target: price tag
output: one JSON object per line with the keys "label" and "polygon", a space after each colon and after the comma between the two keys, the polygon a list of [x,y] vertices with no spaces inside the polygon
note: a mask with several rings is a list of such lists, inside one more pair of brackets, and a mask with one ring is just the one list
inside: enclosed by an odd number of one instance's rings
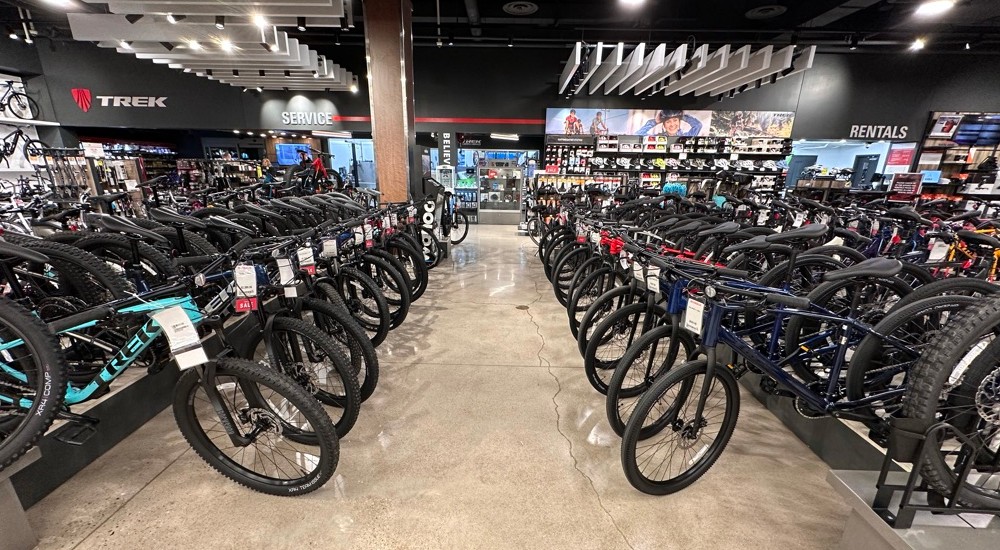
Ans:
{"label": "price tag", "polygon": [[701,335],[705,307],[705,303],[692,298],[688,298],[683,327],[697,335]]}
{"label": "price tag", "polygon": [[831,218],[830,214],[826,213],[821,213],[819,216],[819,223],[824,224],[829,224]]}
{"label": "price tag", "polygon": [[679,160],[686,160],[688,157],[687,153],[686,153],[683,152],[678,155]]}
{"label": "price tag", "polygon": [[382,227],[383,229],[387,229],[392,226],[389,215],[385,215],[382,219]]}
{"label": "price tag", "polygon": [[167,338],[171,352],[180,369],[188,369],[205,363],[209,360],[203,348],[199,337],[194,325],[183,308],[179,306],[174,306],[150,315],[153,319],[162,329]]}
{"label": "price tag", "polygon": [[761,211],[760,211],[757,218],[756,225],[762,226],[766,223],[768,216],[768,211],[764,210],[763,210]]}
{"label": "price tag", "polygon": [[800,211],[796,213],[794,219],[793,223],[793,227],[801,227],[805,220],[805,213]]}
{"label": "price tag", "polygon": [[297,296],[297,289],[295,283],[295,273],[293,269],[291,260],[286,258],[278,258],[276,261],[279,271],[279,277],[280,283],[284,288],[284,293],[285,297],[293,298]]}
{"label": "price tag", "polygon": [[367,222],[363,227],[363,231],[364,241],[365,248],[372,248],[374,244],[373,241],[373,226]]}
{"label": "price tag", "polygon": [[934,262],[943,260],[947,255],[949,248],[949,244],[943,240],[937,239],[932,239],[930,246],[930,252],[928,261]]}
{"label": "price tag", "polygon": [[335,237],[329,239],[325,239],[322,243],[321,257],[326,258],[335,258],[338,254],[338,249],[337,238]]}
{"label": "price tag", "polygon": [[737,207],[735,213],[739,215],[743,214],[749,208],[745,205],[741,205]]}
{"label": "price tag", "polygon": [[239,264],[234,269],[234,276],[236,284],[236,299],[234,305],[235,311],[239,313],[256,310],[258,306],[256,270],[253,264]]}
{"label": "price tag", "polygon": [[648,290],[652,290],[658,297],[660,294],[660,283],[659,285],[660,267],[650,265],[647,271],[646,278],[646,285]]}
{"label": "price tag", "polygon": [[364,232],[362,227],[358,226],[353,228],[354,238],[354,242],[357,246],[364,243]]}
{"label": "price tag", "polygon": [[739,155],[735,153],[734,153],[730,155],[730,160],[734,160],[734,161],[739,159]]}
{"label": "price tag", "polygon": [[619,260],[620,264],[623,269],[628,269],[631,261],[631,256],[628,252],[623,252]]}
{"label": "price tag", "polygon": [[596,245],[600,245],[601,237],[600,232],[596,231],[592,231],[590,235],[591,242]]}
{"label": "price tag", "polygon": [[398,223],[398,214],[395,212],[391,212],[389,216],[390,221],[390,225],[394,227],[399,224]]}
{"label": "price tag", "polygon": [[880,227],[880,223],[877,219],[872,222],[871,236],[874,236],[878,234]]}
{"label": "price tag", "polygon": [[312,247],[305,247],[298,249],[297,254],[300,268],[305,270],[309,275],[315,275],[316,271],[314,253]]}
{"label": "price tag", "polygon": [[417,211],[416,207],[411,205],[407,208],[408,216],[412,218],[416,216]]}
{"label": "price tag", "polygon": [[860,225],[860,221],[858,220],[853,220],[848,223],[847,225],[847,229],[856,231]]}
{"label": "price tag", "polygon": [[636,262],[632,264],[632,271],[633,277],[637,280],[642,281],[644,280],[643,267],[640,263]]}

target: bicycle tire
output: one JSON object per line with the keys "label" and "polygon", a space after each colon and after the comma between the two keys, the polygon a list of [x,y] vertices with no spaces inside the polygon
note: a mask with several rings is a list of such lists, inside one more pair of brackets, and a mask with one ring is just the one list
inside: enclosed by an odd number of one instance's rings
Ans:
{"label": "bicycle tire", "polygon": [[[460,244],[465,240],[468,235],[470,223],[465,213],[459,212],[455,212],[455,222],[452,224],[450,236],[449,234],[451,244],[456,245]],[[455,239],[456,231],[460,236]]]}
{"label": "bicycle tire", "polygon": [[982,297],[1000,292],[1000,285],[983,280],[964,277],[957,277],[938,280],[918,287],[898,302],[890,312],[891,313],[912,303],[929,297],[947,295],[957,295]]}
{"label": "bicycle tire", "polygon": [[390,322],[389,329],[391,330],[399,327],[407,317],[410,306],[409,284],[404,275],[399,272],[386,260],[375,255],[366,254],[364,258],[366,273],[379,287],[389,307]]}
{"label": "bicycle tire", "polygon": [[[588,381],[595,390],[606,396],[609,381],[622,358],[630,346],[647,331],[659,325],[654,324],[644,327],[647,323],[654,323],[667,315],[665,310],[661,305],[653,304],[647,318],[647,303],[642,301],[621,308],[604,319],[595,329],[584,355],[584,368]],[[627,333],[627,337],[621,337]]]}
{"label": "bicycle tire", "polygon": [[388,303],[377,284],[366,275],[352,267],[346,267],[342,269],[337,290],[350,314],[367,333],[372,344],[375,348],[384,341],[390,329],[391,320]]}
{"label": "bicycle tire", "polygon": [[[198,369],[189,369],[181,375],[174,392],[173,409],[178,428],[194,451],[215,470],[239,484],[259,492],[279,496],[296,496],[306,494],[320,488],[332,477],[339,460],[339,441],[333,423],[321,406],[306,390],[278,371],[255,364],[246,360],[226,358],[218,360],[215,380],[210,381],[218,387],[220,380],[231,379],[223,384],[225,390],[233,389],[232,408],[236,409],[236,387],[246,396],[247,413],[257,411],[257,417],[243,422],[239,413],[233,419],[243,424],[266,422],[270,424],[259,436],[277,430],[278,441],[271,445],[271,456],[273,462],[275,444],[284,442],[283,434],[289,423],[278,415],[273,406],[263,407],[265,397],[257,386],[263,386],[282,399],[279,411],[287,415],[293,407],[300,413],[314,440],[311,445],[301,443],[301,437],[287,438],[296,445],[288,447],[297,455],[295,460],[284,459],[297,470],[308,465],[315,465],[313,470],[298,478],[285,480],[254,471],[226,454],[217,444],[217,440],[228,441],[228,438],[213,438],[199,421],[196,405],[197,391],[204,388]],[[216,413],[209,405],[204,413],[206,420],[212,419]]]}
{"label": "bicycle tire", "polygon": [[[115,272],[125,273],[124,265],[132,259],[132,249],[128,236],[104,233],[93,233],[74,241],[72,245],[87,251],[108,263]],[[170,258],[146,243],[138,241],[139,260],[148,283],[152,287],[166,283],[178,273]]]}
{"label": "bicycle tire", "polygon": [[577,338],[578,348],[581,356],[585,355],[589,341],[594,329],[609,315],[620,308],[635,302],[640,294],[634,291],[631,285],[624,284],[608,291],[597,298],[586,311],[580,322]]}
{"label": "bicycle tire", "polygon": [[412,246],[412,242],[402,237],[398,238],[393,237],[389,242],[387,246],[387,251],[397,257],[409,274],[414,286],[411,289],[411,301],[415,301],[423,295],[427,288],[429,280],[429,271],[421,253],[416,248]]}
{"label": "bicycle tire", "polygon": [[331,414],[328,407],[327,412],[335,424],[338,437],[345,437],[355,424],[360,412],[360,390],[356,374],[332,337],[317,327],[297,318],[280,316],[273,319],[271,330],[273,348],[281,357],[268,357],[263,330],[248,335],[247,346],[253,356],[244,358],[266,364],[293,379],[322,404],[343,411],[340,415]]}
{"label": "bicycle tire", "polygon": [[608,291],[623,284],[620,274],[612,268],[606,266],[593,271],[577,285],[567,307],[570,328],[574,339],[579,339],[583,319],[590,307],[595,302]]}
{"label": "bicycle tire", "polygon": [[39,106],[35,100],[26,94],[18,92],[14,92],[8,95],[6,106],[9,111],[17,118],[23,120],[36,120],[40,115],[40,110]]}
{"label": "bicycle tire", "polygon": [[0,391],[11,394],[6,396],[12,400],[30,399],[33,404],[23,415],[18,407],[1,406],[0,411],[4,411],[0,421],[0,472],[34,446],[50,427],[60,408],[68,381],[66,373],[68,369],[57,338],[40,319],[12,300],[0,295],[0,341],[5,342],[23,341],[22,345],[8,349],[0,353],[5,369],[0,372]]}
{"label": "bicycle tire", "polygon": [[568,304],[568,300],[569,286],[574,274],[590,256],[593,253],[589,246],[584,244],[576,247],[564,249],[553,269],[552,286],[558,302],[565,308]]}
{"label": "bicycle tire", "polygon": [[349,360],[358,380],[361,399],[363,403],[373,394],[378,382],[379,374],[379,363],[376,351],[362,327],[357,324],[344,306],[340,307],[329,301],[320,298],[302,297],[303,319],[307,322],[311,321],[319,328],[339,342]]}
{"label": "bicycle tire", "polygon": [[[681,432],[680,437],[685,437],[683,430],[688,429],[686,425],[678,429],[673,426],[681,423],[677,418],[680,412],[688,412],[687,397],[700,395],[700,388],[695,388],[695,378],[706,375],[707,363],[703,360],[696,360],[673,369],[657,379],[644,395],[635,408],[624,431],[621,449],[622,464],[626,477],[632,486],[645,494],[662,495],[674,493],[688,487],[708,471],[726,448],[739,418],[740,398],[739,385],[733,373],[721,364],[714,369],[714,379],[709,391],[716,387],[715,382],[719,381],[725,398],[725,407],[717,438],[696,450],[693,459],[686,461],[687,455],[679,462],[686,468],[676,475],[665,479],[654,479],[642,471],[640,461],[645,452],[639,453],[640,442],[655,444],[650,440],[667,429],[674,433]],[[645,422],[650,412],[667,392],[679,384],[678,398],[681,402],[675,400],[666,414],[656,418],[649,427]],[[641,439],[641,434],[654,426],[661,428],[655,433]],[[702,438],[704,427],[700,427],[696,433],[698,439]],[[692,449],[698,443],[696,438],[694,443],[690,443]]]}
{"label": "bicycle tire", "polygon": [[[692,335],[682,329],[677,334],[679,342],[678,353],[674,361],[667,364],[669,358],[664,356],[659,368],[652,372],[644,372],[654,364],[649,362],[644,367],[640,362],[653,361],[658,357],[657,351],[668,351],[674,329],[672,324],[656,326],[639,338],[627,351],[620,361],[608,384],[606,403],[606,414],[613,431],[621,437],[632,411],[643,393],[652,385],[656,378],[681,364],[694,360],[697,344]],[[641,376],[636,376],[637,370],[642,372]],[[653,355],[647,355],[651,349]],[[639,361],[639,369],[635,368]]]}

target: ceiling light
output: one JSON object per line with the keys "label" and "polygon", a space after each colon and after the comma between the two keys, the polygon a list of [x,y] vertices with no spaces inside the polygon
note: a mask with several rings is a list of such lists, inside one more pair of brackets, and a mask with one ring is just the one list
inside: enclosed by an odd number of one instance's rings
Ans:
{"label": "ceiling light", "polygon": [[130,41],[126,41],[122,40],[121,42],[120,40],[120,45],[123,49],[132,50],[132,42]]}
{"label": "ceiling light", "polygon": [[270,45],[269,49],[271,52],[275,52],[275,53],[279,51],[279,47],[277,43]]}
{"label": "ceiling light", "polygon": [[[262,87],[259,86],[255,89],[259,92],[263,92]],[[262,135],[263,137],[263,134]]]}
{"label": "ceiling light", "polygon": [[233,70],[232,73],[233,76],[235,77],[239,77],[239,70]]}
{"label": "ceiling light", "polygon": [[514,43],[512,38],[509,38],[508,40],[507,47],[511,48],[514,47]]}
{"label": "ceiling light", "polygon": [[358,93],[359,89],[358,85],[356,84],[352,84],[350,88],[350,91],[355,94]]}
{"label": "ceiling light", "polygon": [[912,51],[916,51],[923,50],[926,45],[926,41],[922,38],[916,38],[909,48]]}
{"label": "ceiling light", "polygon": [[266,75],[265,71],[263,70],[259,70],[259,76],[261,77],[265,77]]}
{"label": "ceiling light", "polygon": [[255,14],[252,18],[253,23],[259,28],[263,29],[268,26],[267,20],[264,16],[259,14]]}
{"label": "ceiling light", "polygon": [[145,16],[141,14],[128,14],[124,16],[126,20],[129,24],[133,24],[140,20]]}
{"label": "ceiling light", "polygon": [[280,136],[285,136],[286,134],[286,132],[280,132]]}
{"label": "ceiling light", "polygon": [[631,7],[637,7],[643,4],[645,0],[620,0],[620,3],[626,6]]}
{"label": "ceiling light", "polygon": [[25,37],[25,43],[28,44],[33,44],[34,41],[33,40],[30,34],[27,34]]}
{"label": "ceiling light", "polygon": [[268,130],[269,135],[270,134],[274,134],[276,132],[273,130]]}
{"label": "ceiling light", "polygon": [[319,75],[318,71],[315,70],[312,72],[313,78],[319,78]]}
{"label": "ceiling light", "polygon": [[69,0],[45,0],[46,3],[57,7],[69,7],[71,3]]}
{"label": "ceiling light", "polygon": [[491,139],[507,141],[519,141],[519,134],[501,133],[491,133],[490,135]]}
{"label": "ceiling light", "polygon": [[249,131],[247,133],[249,136],[253,136],[255,132]]}
{"label": "ceiling light", "polygon": [[220,42],[220,47],[223,51],[228,53],[233,51],[234,47],[232,43],[229,39],[222,39]]}
{"label": "ceiling light", "polygon": [[453,36],[449,36],[448,42],[448,46],[453,46],[454,44],[454,38]]}
{"label": "ceiling light", "polygon": [[241,133],[240,130],[233,130],[234,135],[235,134],[239,134]]}
{"label": "ceiling light", "polygon": [[967,43],[966,41],[964,50],[971,50],[971,45],[968,41]]}
{"label": "ceiling light", "polygon": [[177,22],[186,18],[186,16],[180,15],[175,16],[171,13],[167,13],[166,20],[171,24],[175,24],[179,23]]}
{"label": "ceiling light", "polygon": [[198,42],[194,40],[190,40],[187,44],[188,48],[195,51],[201,50],[202,47],[199,42]]}
{"label": "ceiling light", "polygon": [[20,38],[18,34],[16,32],[12,27],[8,26],[6,29],[8,33],[9,38],[13,40],[19,40]]}
{"label": "ceiling light", "polygon": [[854,51],[858,49],[859,41],[859,37],[855,34],[850,36],[849,43],[849,50]]}
{"label": "ceiling light", "polygon": [[943,14],[955,6],[955,0],[928,0],[920,5],[915,12],[916,15],[921,16],[934,16]]}
{"label": "ceiling light", "polygon": [[[248,88],[247,87],[243,87],[242,90],[243,94],[244,93],[248,91]],[[252,134],[251,132],[250,134]]]}
{"label": "ceiling light", "polygon": [[337,45],[337,46],[341,45],[340,37],[340,33],[338,32],[339,33],[335,33],[334,37],[335,45]]}
{"label": "ceiling light", "polygon": [[301,32],[305,32],[307,30],[306,25],[306,18],[304,17],[298,17],[297,20],[297,30]]}
{"label": "ceiling light", "polygon": [[224,30],[225,28],[225,17],[220,15],[215,17],[215,27],[219,30]]}

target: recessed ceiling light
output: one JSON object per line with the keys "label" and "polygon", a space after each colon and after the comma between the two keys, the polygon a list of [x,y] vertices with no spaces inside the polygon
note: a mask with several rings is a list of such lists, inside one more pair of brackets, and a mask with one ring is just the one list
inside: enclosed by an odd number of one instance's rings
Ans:
{"label": "recessed ceiling light", "polygon": [[229,39],[222,39],[220,42],[220,47],[223,51],[228,53],[233,51],[234,47],[232,43]]}
{"label": "recessed ceiling light", "polygon": [[248,135],[253,136],[254,134],[254,132],[250,131],[247,132]]}
{"label": "recessed ceiling light", "polygon": [[[263,92],[262,87],[259,86],[255,89],[259,92]],[[263,137],[263,134],[262,135]]]}
{"label": "recessed ceiling light", "polygon": [[259,14],[255,14],[252,18],[254,24],[258,27],[263,29],[268,26],[267,20],[264,16]]}
{"label": "recessed ceiling light", "polygon": [[922,3],[915,12],[916,15],[921,16],[934,16],[943,14],[953,8],[955,4],[955,0],[929,0]]}
{"label": "recessed ceiling light", "polygon": [[350,91],[353,93],[358,93],[359,89],[357,85],[358,84],[352,84],[350,88]]}
{"label": "recessed ceiling light", "polygon": [[513,48],[514,46],[513,38],[512,37],[508,39],[507,47],[508,46],[509,48]]}
{"label": "recessed ceiling light", "polygon": [[199,42],[198,42],[194,40],[190,40],[187,44],[189,49],[196,51],[201,50],[202,47]]}
{"label": "recessed ceiling light", "polygon": [[120,45],[123,49],[132,50],[132,43],[133,42],[121,40],[123,41],[120,41]]}
{"label": "recessed ceiling light", "polygon": [[626,6],[630,7],[634,7],[642,5],[645,1],[646,0],[620,0],[620,3]]}
{"label": "recessed ceiling light", "polygon": [[276,132],[273,130],[268,130],[269,135],[270,134],[274,134]]}
{"label": "recessed ceiling light", "polygon": [[922,38],[916,38],[909,48],[912,51],[918,51],[924,49],[926,45],[926,41]]}
{"label": "recessed ceiling light", "polygon": [[10,39],[15,40],[19,40],[20,38],[18,34],[16,32],[12,27],[8,26],[7,29],[8,35]]}
{"label": "recessed ceiling light", "polygon": [[241,133],[240,130],[233,130],[234,135],[235,134],[239,134]]}

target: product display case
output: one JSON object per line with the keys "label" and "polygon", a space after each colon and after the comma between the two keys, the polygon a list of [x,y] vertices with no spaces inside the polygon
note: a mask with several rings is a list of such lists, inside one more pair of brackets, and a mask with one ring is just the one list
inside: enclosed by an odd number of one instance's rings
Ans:
{"label": "product display case", "polygon": [[492,166],[494,167],[483,167],[478,170],[479,188],[479,215],[482,223],[513,224],[518,223],[522,193],[524,184],[522,171],[518,168],[512,167]]}

